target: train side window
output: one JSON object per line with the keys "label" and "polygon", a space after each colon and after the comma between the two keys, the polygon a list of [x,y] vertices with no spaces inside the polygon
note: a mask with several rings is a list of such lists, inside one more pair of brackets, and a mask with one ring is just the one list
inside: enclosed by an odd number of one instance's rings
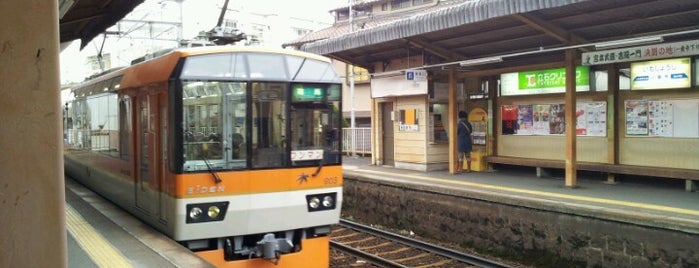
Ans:
{"label": "train side window", "polygon": [[81,128],[82,133],[83,145],[91,150],[117,157],[119,156],[119,135],[118,98],[116,92],[109,92],[86,97],[85,108],[81,110],[82,116]]}

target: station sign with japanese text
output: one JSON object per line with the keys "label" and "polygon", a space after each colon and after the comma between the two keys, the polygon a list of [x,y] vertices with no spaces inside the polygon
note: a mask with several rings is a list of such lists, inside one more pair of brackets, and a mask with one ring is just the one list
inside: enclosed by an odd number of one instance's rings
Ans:
{"label": "station sign with japanese text", "polygon": [[371,80],[371,98],[392,97],[405,96],[424,95],[428,95],[428,87],[427,70],[407,70],[399,72],[395,75],[391,75],[380,77],[375,76]]}
{"label": "station sign with japanese text", "polygon": [[[518,95],[545,94],[550,93],[561,93],[565,92],[566,86],[566,68],[556,68],[552,69],[538,70],[501,74],[501,95],[505,96]],[[590,85],[589,66],[577,66],[575,77],[576,91],[589,91]]]}
{"label": "station sign with japanese text", "polygon": [[699,54],[699,40],[686,41],[649,45],[616,49],[586,52],[582,53],[582,65],[598,65],[624,62],[643,61],[657,59],[680,57],[690,56]]}
{"label": "station sign with japanese text", "polygon": [[691,84],[691,62],[690,58],[678,58],[676,59],[669,59],[638,62],[631,63],[630,75],[631,81],[631,90],[648,89],[690,88]]}

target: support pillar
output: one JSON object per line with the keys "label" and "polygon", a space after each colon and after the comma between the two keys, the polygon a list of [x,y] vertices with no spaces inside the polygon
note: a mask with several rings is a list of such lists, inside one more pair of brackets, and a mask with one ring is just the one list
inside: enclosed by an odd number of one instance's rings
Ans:
{"label": "support pillar", "polygon": [[576,68],[577,50],[573,49],[568,49],[565,53],[566,82],[565,105],[565,119],[566,147],[565,174],[565,186],[571,188],[577,188],[577,150],[576,117]]}
{"label": "support pillar", "polygon": [[67,267],[66,233],[64,211],[65,204],[61,130],[62,114],[60,107],[58,1],[28,0],[2,0],[0,4],[0,66],[0,116],[0,177],[0,252],[0,267]]}
{"label": "support pillar", "polygon": [[[618,102],[619,98],[619,73],[616,65],[609,65],[607,69],[607,75],[608,79],[607,84],[607,105],[608,109],[607,118],[607,141],[608,145],[607,152],[607,163],[612,164],[618,164],[619,140],[618,124],[616,119],[618,118],[619,110]],[[609,184],[616,184],[616,174],[612,173],[608,173],[606,183]]]}
{"label": "support pillar", "polygon": [[456,86],[456,67],[451,66],[449,70],[448,85],[449,106],[448,111],[448,122],[449,130],[448,128],[449,150],[449,172],[453,175],[456,171],[456,167],[458,163],[457,158],[457,152],[458,154],[457,145],[457,124],[458,120],[457,117],[459,106],[459,102],[457,101]]}

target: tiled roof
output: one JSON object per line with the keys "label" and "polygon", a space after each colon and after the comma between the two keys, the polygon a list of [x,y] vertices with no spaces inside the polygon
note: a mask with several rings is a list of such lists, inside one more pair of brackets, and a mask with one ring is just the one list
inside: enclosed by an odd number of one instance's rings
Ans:
{"label": "tiled roof", "polygon": [[[408,17],[425,14],[453,6],[464,2],[468,0],[456,0],[452,1],[436,1],[436,3],[432,5],[428,5],[420,9],[410,9],[403,11],[392,12],[384,14],[359,17],[354,20],[354,32],[358,32],[394,22]],[[285,47],[294,46],[298,47],[304,44],[335,37],[338,37],[350,33],[349,25],[349,21],[345,20],[336,23],[330,27],[313,32],[282,45]],[[363,1],[367,3],[382,2],[380,1]],[[334,10],[344,9],[342,7]]]}

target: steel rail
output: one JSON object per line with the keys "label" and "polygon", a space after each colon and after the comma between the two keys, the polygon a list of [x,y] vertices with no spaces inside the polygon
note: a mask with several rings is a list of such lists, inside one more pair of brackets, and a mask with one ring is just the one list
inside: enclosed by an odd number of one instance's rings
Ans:
{"label": "steel rail", "polygon": [[370,253],[362,251],[335,241],[330,241],[330,246],[339,250],[364,260],[375,265],[388,268],[410,268],[400,264]]}
{"label": "steel rail", "polygon": [[339,225],[348,228],[378,236],[392,241],[405,244],[409,246],[427,251],[445,257],[456,260],[463,263],[467,263],[475,266],[489,268],[511,268],[511,266],[490,260],[474,255],[454,250],[414,239],[389,232],[368,226],[359,224],[348,220],[340,219]]}

